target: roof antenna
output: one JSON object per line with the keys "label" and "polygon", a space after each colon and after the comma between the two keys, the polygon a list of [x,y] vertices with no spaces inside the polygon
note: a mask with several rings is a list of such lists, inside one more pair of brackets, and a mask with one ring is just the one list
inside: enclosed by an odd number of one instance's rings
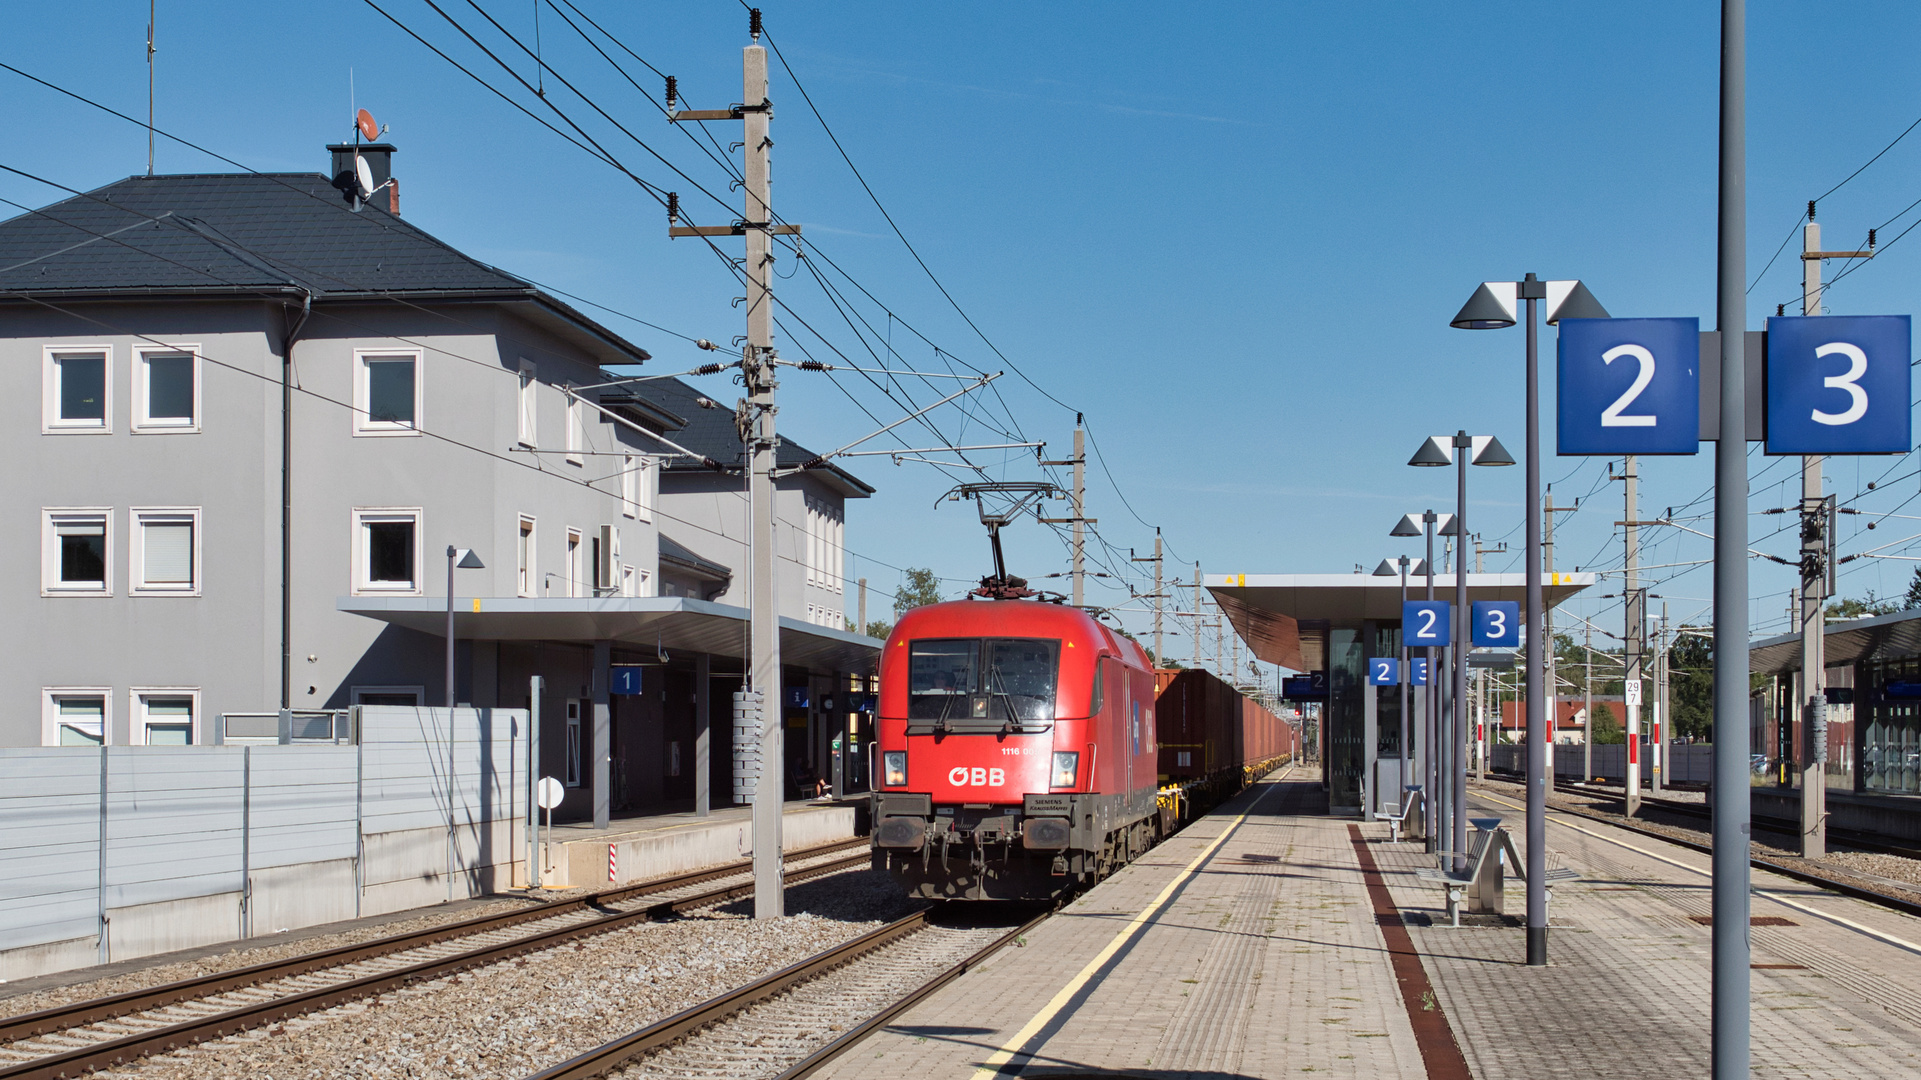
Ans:
{"label": "roof antenna", "polygon": [[155,115],[154,108],[155,86],[154,76],[155,32],[155,24],[157,12],[157,0],[150,0],[150,15],[147,34],[146,57],[149,70],[149,128],[147,174],[150,177],[154,175],[154,123]]}

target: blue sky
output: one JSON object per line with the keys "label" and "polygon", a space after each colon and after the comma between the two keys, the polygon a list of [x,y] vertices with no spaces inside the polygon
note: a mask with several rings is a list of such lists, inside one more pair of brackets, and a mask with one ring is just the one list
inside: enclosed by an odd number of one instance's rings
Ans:
{"label": "blue sky", "polygon": [[[1398,513],[1452,502],[1452,471],[1405,468],[1421,436],[1465,427],[1521,450],[1521,333],[1451,331],[1446,321],[1483,278],[1582,278],[1615,315],[1713,317],[1718,5],[1658,3],[1512,5],[766,4],[768,31],[875,194],[1002,359],[962,319],[906,251],[775,62],[775,207],[873,297],[854,304],[905,365],[945,364],[915,331],[963,364],[1008,372],[973,416],[934,414],[947,440],[998,443],[1013,429],[1066,456],[1076,411],[1085,412],[1101,452],[1088,482],[1104,568],[1138,574],[1158,524],[1175,556],[1210,572],[1345,572],[1408,549],[1385,536]],[[466,252],[671,330],[619,322],[671,372],[704,359],[674,333],[725,341],[741,331],[730,276],[710,251],[665,237],[664,212],[632,182],[521,115],[358,0],[302,4],[160,2],[158,126],[261,170],[320,170],[324,143],[348,136],[349,93],[391,127],[405,215]],[[1914,5],[1859,2],[1839,11],[1759,0],[1750,5],[1750,278],[1759,273],[1804,209],[1921,118],[1920,73],[1892,60],[1921,30]],[[850,572],[886,594],[903,566],[933,566],[956,589],[986,570],[986,542],[969,506],[935,502],[954,480],[930,467],[869,458],[848,463],[881,493],[849,511]],[[144,2],[10,8],[0,59],[128,112],[145,113]],[[550,98],[705,223],[726,213],[554,83],[565,76],[706,189],[734,203],[725,174],[547,8],[539,24]],[[746,14],[736,3],[645,5],[574,0],[704,108],[736,102]],[[14,125],[0,162],[87,189],[145,169],[145,132],[0,71]],[[1920,132],[1820,203],[1828,248],[1858,246],[1875,225],[1885,246],[1921,213]],[[781,429],[816,450],[848,442],[903,411],[866,382],[793,371],[783,378]],[[1592,501],[1561,521],[1558,567],[1619,565],[1620,492],[1602,459],[1548,458],[1557,502]],[[1835,314],[1910,313],[1921,239],[1909,238],[1837,286],[1827,300]],[[1830,489],[1864,511],[1921,516],[1915,456],[1830,462]],[[1470,524],[1510,547],[1488,569],[1519,569],[1521,469],[1476,474]],[[1713,456],[1643,461],[1643,513],[1704,514]],[[846,356],[873,360],[807,270],[785,259],[780,299]],[[535,110],[543,110],[421,0],[378,0],[395,17]],[[1066,570],[1062,541],[1031,521],[1008,531],[1012,568],[1034,578]],[[1673,617],[1706,620],[1707,567],[1655,571]],[[1752,563],[1755,630],[1784,630],[1788,569]],[[1843,568],[1842,592],[1903,593],[1912,563],[1863,558]],[[1799,293],[1792,247],[1750,294],[1749,328]],[[1795,463],[1753,457],[1755,511],[1797,498]],[[1708,542],[1670,528],[1644,531],[1645,564],[1701,561]],[[1843,552],[1901,540],[1917,521],[1857,516],[1843,522]],[[535,68],[462,0],[441,4],[530,80]],[[531,45],[534,3],[484,0],[486,10]],[[1759,549],[1789,554],[1785,516],[1754,516],[1750,533]],[[160,172],[230,168],[161,139]],[[1038,475],[1022,452],[973,456],[1009,479]],[[0,197],[41,206],[57,193],[6,175]],[[1595,598],[1573,608],[1618,633],[1619,608]],[[1136,607],[1117,578],[1091,583],[1094,601]],[[797,329],[778,344],[832,360],[831,348]],[[658,98],[659,78],[622,56],[643,91]],[[1551,362],[1544,397],[1552,454]]]}

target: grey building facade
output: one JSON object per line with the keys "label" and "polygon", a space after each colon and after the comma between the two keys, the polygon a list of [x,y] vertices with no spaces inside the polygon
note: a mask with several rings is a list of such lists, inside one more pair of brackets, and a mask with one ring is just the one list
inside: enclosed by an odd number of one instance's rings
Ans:
{"label": "grey building facade", "polygon": [[[543,764],[570,787],[563,820],[695,797],[697,756],[725,783],[725,745],[696,756],[694,743],[738,683],[740,649],[725,647],[743,613],[729,606],[739,529],[662,491],[665,443],[693,425],[675,407],[694,392],[672,383],[660,394],[624,391],[607,369],[647,360],[642,349],[533,285],[462,255],[400,218],[387,145],[331,148],[336,178],[361,155],[382,187],[364,205],[320,173],[132,177],[0,224],[0,357],[13,381],[0,412],[17,467],[0,508],[16,556],[0,580],[16,616],[11,646],[0,651],[0,745],[213,743],[223,713],[410,703],[524,707],[533,674],[547,682],[540,723]],[[788,677],[840,686],[866,671],[875,644],[845,633],[791,650],[811,663]],[[782,515],[819,503],[837,519],[850,476],[822,484],[809,472],[784,484]],[[640,694],[614,695],[610,672],[623,661],[645,667]],[[442,675],[449,601],[460,613],[454,686]],[[783,590],[783,612],[795,625],[812,625],[805,586]],[[450,599],[448,548],[473,549],[486,568],[456,570]],[[725,484],[738,446],[694,468]],[[801,512],[781,532],[799,538],[811,527]]]}

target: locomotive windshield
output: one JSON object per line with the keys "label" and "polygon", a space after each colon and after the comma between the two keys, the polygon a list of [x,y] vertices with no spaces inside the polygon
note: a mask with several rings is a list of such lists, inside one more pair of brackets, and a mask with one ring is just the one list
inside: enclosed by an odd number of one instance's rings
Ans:
{"label": "locomotive windshield", "polygon": [[983,731],[1024,730],[1049,724],[1054,719],[1060,647],[1058,640],[993,638],[985,639],[924,639],[910,642],[908,721],[927,723],[930,730]]}

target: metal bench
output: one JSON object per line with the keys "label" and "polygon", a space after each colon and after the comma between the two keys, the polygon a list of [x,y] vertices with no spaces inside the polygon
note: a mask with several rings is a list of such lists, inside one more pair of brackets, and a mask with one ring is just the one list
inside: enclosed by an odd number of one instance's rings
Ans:
{"label": "metal bench", "polygon": [[[1474,818],[1469,852],[1437,851],[1437,867],[1417,870],[1417,878],[1442,884],[1446,892],[1449,915],[1453,926],[1458,927],[1461,905],[1465,900],[1471,912],[1501,914],[1504,907],[1504,869],[1511,863],[1517,877],[1527,881],[1526,866],[1510,835],[1500,825],[1501,818]],[[1551,904],[1553,886],[1559,882],[1578,879],[1579,874],[1570,868],[1550,864],[1543,868],[1544,885]],[[1463,868],[1455,869],[1453,864],[1458,861],[1466,862]]]}
{"label": "metal bench", "polygon": [[1391,842],[1399,842],[1403,837],[1403,833],[1408,827],[1407,823],[1411,815],[1417,829],[1422,819],[1422,799],[1420,786],[1414,785],[1404,789],[1405,800],[1399,804],[1386,804],[1379,817],[1390,824],[1391,834]]}

